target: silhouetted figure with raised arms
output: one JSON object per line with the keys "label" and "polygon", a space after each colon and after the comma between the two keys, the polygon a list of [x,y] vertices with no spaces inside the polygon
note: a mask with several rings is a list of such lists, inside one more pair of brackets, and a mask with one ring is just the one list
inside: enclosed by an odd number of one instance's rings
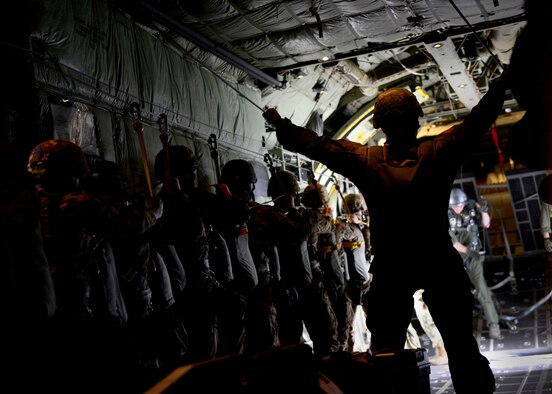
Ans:
{"label": "silhouetted figure with raised arms", "polygon": [[[398,351],[404,347],[407,329],[412,317],[414,291],[424,288],[423,297],[442,335],[449,358],[449,368],[456,393],[492,393],[495,389],[495,380],[487,359],[481,354],[473,332],[473,315],[474,300],[469,279],[462,265],[462,260],[450,241],[447,212],[450,189],[460,166],[470,154],[482,135],[489,130],[502,108],[505,95],[505,80],[504,75],[492,83],[490,89],[462,123],[454,126],[430,140],[418,140],[419,119],[424,113],[414,94],[405,88],[392,88],[380,94],[375,101],[373,123],[375,128],[381,128],[388,138],[383,146],[369,146],[346,140],[335,140],[295,125],[288,119],[283,119],[274,108],[267,109],[263,114],[268,122],[275,125],[278,140],[285,149],[300,153],[325,164],[330,169],[350,179],[365,197],[370,217],[370,229],[372,252],[375,256],[370,268],[374,278],[364,299],[367,316],[367,326],[371,333],[371,354]],[[424,207],[424,217],[421,221],[419,208],[407,210],[400,208],[405,207]],[[416,223],[416,231],[408,231],[408,225]]]}

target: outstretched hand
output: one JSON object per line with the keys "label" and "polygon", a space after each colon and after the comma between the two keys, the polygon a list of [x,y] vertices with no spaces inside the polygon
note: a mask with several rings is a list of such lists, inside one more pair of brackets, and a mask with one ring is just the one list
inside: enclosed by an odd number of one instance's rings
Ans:
{"label": "outstretched hand", "polygon": [[268,108],[263,112],[263,116],[267,121],[267,122],[274,125],[281,121],[283,119],[275,108]]}

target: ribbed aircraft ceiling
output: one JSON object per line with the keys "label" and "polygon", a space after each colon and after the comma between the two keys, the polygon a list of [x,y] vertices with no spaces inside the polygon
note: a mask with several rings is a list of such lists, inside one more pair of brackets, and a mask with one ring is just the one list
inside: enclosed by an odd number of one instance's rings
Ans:
{"label": "ribbed aircraft ceiling", "polygon": [[390,48],[410,45],[433,39],[435,34],[455,36],[469,32],[468,22],[476,31],[484,30],[513,23],[525,19],[523,0],[371,0],[314,0],[310,1],[216,0],[191,1],[187,0],[173,0],[149,1],[141,0],[129,3],[134,7],[145,11],[144,15],[158,22],[165,16],[183,25],[261,69],[286,69],[316,63],[326,55],[332,60],[349,58]]}
{"label": "ribbed aircraft ceiling", "polygon": [[[312,113],[323,113],[325,133],[333,133],[374,99],[380,89],[390,86],[420,86],[428,97],[426,114],[438,121],[446,112],[456,120],[465,110],[473,107],[487,88],[487,82],[496,76],[508,62],[515,41],[525,22],[524,0],[339,0],[286,1],[264,0],[156,0],[122,1],[113,1],[143,24],[200,62],[216,72],[240,81],[249,79],[265,90],[263,95],[269,105],[279,100],[275,92],[292,87],[314,102]],[[299,83],[297,77],[299,70],[312,75],[308,82]],[[319,92],[324,89],[330,92],[323,99]],[[436,42],[444,43],[440,48],[433,48]],[[321,83],[323,89],[315,89]]]}

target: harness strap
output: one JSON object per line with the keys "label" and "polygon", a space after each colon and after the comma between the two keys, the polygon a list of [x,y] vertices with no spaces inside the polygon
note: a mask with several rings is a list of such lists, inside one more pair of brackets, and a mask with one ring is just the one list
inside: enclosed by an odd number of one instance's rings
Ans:
{"label": "harness strap", "polygon": [[333,251],[337,250],[337,245],[335,244],[331,244],[333,245],[325,245],[320,247],[320,251],[323,253],[330,253]]}
{"label": "harness strap", "polygon": [[342,247],[351,248],[351,249],[355,249],[363,245],[364,243],[364,241],[359,241],[355,242],[349,241],[343,241],[342,243]]}

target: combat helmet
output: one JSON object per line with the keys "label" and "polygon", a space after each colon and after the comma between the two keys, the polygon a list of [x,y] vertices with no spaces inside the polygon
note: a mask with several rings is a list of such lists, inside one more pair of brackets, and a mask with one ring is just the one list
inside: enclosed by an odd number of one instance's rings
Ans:
{"label": "combat helmet", "polygon": [[451,191],[449,199],[449,207],[455,207],[461,205],[465,205],[468,200],[468,198],[464,191],[458,188],[452,188]]}
{"label": "combat helmet", "polygon": [[416,97],[410,90],[403,88],[391,88],[380,94],[376,99],[374,106],[374,111],[372,121],[374,128],[385,128],[386,125],[393,123],[402,122],[406,119],[416,119],[425,115]]}
{"label": "combat helmet", "polygon": [[241,159],[235,159],[227,162],[221,170],[221,182],[227,186],[232,194],[247,201],[255,200],[254,192],[257,181],[257,176],[251,162]]}
{"label": "combat helmet", "polygon": [[98,194],[120,195],[126,193],[127,183],[126,178],[120,165],[115,162],[103,159],[98,159],[89,161],[90,172],[83,178],[82,189],[85,193]]}
{"label": "combat helmet", "polygon": [[[170,145],[168,148],[170,174],[178,178],[184,175],[192,174],[198,169],[198,161],[191,149],[183,145]],[[154,167],[154,173],[156,178],[160,180],[164,179],[165,164],[164,159],[164,151],[162,150],[158,152],[155,158]]]}
{"label": "combat helmet", "polygon": [[343,207],[343,211],[350,213],[354,213],[363,211],[367,210],[367,207],[364,198],[361,194],[357,193],[350,193],[344,197]]}
{"label": "combat helmet", "polygon": [[225,164],[221,170],[221,179],[223,183],[230,185],[244,185],[255,184],[257,181],[257,177],[253,165],[249,161],[241,159],[235,159],[229,161]]}
{"label": "combat helmet", "polygon": [[314,208],[321,208],[327,205],[329,201],[329,196],[327,190],[324,186],[319,183],[309,183],[305,188],[301,196],[301,202],[304,206]]}
{"label": "combat helmet", "polygon": [[270,197],[275,198],[285,194],[290,194],[294,195],[298,193],[300,189],[297,178],[292,172],[286,170],[282,170],[277,172],[270,177],[267,188],[267,193]]}
{"label": "combat helmet", "polygon": [[32,149],[28,160],[27,169],[37,183],[43,183],[49,180],[71,177],[81,178],[85,176],[89,171],[87,160],[81,148],[76,144],[67,140],[51,139],[42,142]]}

